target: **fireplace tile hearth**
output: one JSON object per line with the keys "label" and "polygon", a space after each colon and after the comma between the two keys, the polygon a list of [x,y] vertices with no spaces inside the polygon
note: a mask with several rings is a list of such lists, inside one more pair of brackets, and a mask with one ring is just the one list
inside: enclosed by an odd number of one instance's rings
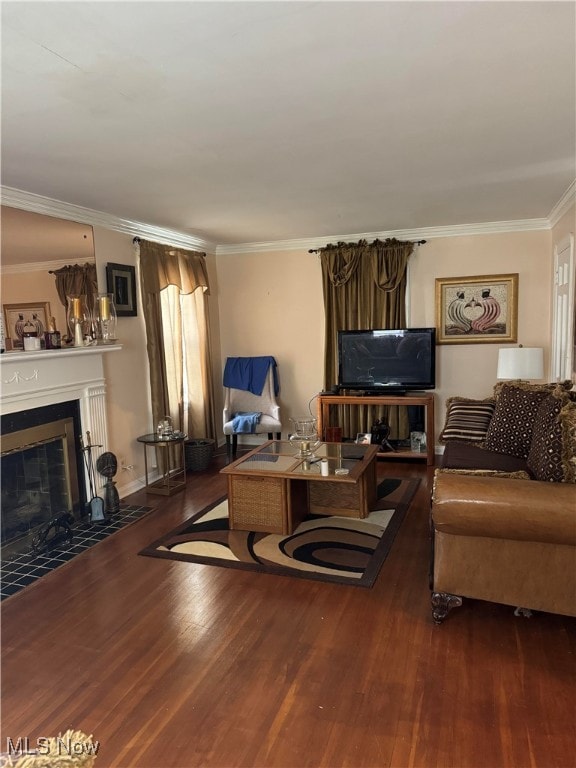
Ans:
{"label": "fireplace tile hearth", "polygon": [[71,547],[64,546],[41,555],[30,553],[22,554],[0,564],[0,600],[9,597],[92,546],[147,514],[153,507],[129,505],[121,503],[120,509],[110,521],[101,523],[82,523],[73,527],[73,538]]}

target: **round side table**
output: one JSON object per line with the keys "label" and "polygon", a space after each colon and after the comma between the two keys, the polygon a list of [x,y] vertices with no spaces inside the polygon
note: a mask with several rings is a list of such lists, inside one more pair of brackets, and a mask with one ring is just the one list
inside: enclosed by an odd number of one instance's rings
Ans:
{"label": "round side table", "polygon": [[[187,436],[181,433],[169,436],[161,437],[154,433],[138,436],[137,441],[143,443],[144,449],[146,492],[162,495],[169,496],[183,489],[186,484],[186,465],[184,447]],[[160,477],[152,482],[149,481],[147,451],[150,447],[155,449]]]}

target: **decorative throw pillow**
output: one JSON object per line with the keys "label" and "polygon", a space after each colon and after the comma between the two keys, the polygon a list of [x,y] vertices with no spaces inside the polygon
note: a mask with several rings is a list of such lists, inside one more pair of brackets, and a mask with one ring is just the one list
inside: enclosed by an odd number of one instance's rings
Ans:
{"label": "decorative throw pillow", "polygon": [[489,426],[484,445],[486,449],[522,458],[527,458],[531,447],[533,427],[537,411],[541,403],[549,394],[549,389],[541,388],[536,390],[521,386],[507,385],[502,388],[496,402],[495,410]]}
{"label": "decorative throw pillow", "polygon": [[576,483],[576,402],[572,399],[569,403],[564,406],[559,414],[559,418],[562,430],[562,462],[564,473],[564,481],[570,483]]}
{"label": "decorative throw pillow", "polygon": [[476,443],[482,443],[486,437],[487,431],[494,412],[495,404],[494,399],[477,400],[458,397],[450,397],[446,403],[446,417],[444,426],[439,438],[439,442],[443,443],[454,440]]}
{"label": "decorative throw pillow", "polygon": [[540,404],[535,418],[530,449],[527,460],[527,465],[536,480],[555,482],[560,482],[564,481],[563,452],[563,431],[559,416],[561,411],[570,401],[568,394],[563,390],[559,389],[545,397]]}
{"label": "decorative throw pillow", "polygon": [[543,391],[549,393],[554,391],[560,388],[567,391],[571,389],[573,385],[571,380],[565,380],[562,382],[557,382],[538,384],[517,380],[512,381],[500,381],[495,384],[493,390],[493,397],[497,400],[504,389],[508,387],[512,387],[529,391],[541,392]]}

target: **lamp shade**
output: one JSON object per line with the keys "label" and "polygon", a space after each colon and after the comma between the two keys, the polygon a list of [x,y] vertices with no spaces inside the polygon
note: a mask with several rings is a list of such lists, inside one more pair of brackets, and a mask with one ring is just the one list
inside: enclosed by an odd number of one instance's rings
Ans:
{"label": "lamp shade", "polygon": [[542,379],[544,375],[543,352],[542,348],[517,347],[513,348],[503,348],[499,350],[497,374],[497,379],[508,380],[518,379],[531,380]]}

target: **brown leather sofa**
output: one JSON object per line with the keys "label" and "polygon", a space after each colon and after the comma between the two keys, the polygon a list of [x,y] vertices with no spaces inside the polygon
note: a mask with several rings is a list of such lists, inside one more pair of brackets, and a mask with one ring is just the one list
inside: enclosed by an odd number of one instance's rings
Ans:
{"label": "brown leather sofa", "polygon": [[[479,445],[463,440],[448,441],[445,466],[436,471],[431,510],[432,550],[431,579],[433,620],[440,624],[452,608],[461,605],[464,597],[512,605],[525,612],[536,610],[576,616],[576,413],[573,393],[556,393],[559,402],[547,400],[549,413],[530,438],[529,444],[536,443],[526,456],[511,456],[502,452],[491,450],[488,438]],[[551,460],[550,436],[556,430],[556,460]],[[537,404],[533,412],[541,414],[546,408]],[[539,455],[545,462],[538,467],[535,460]],[[518,428],[526,436],[525,424]],[[492,419],[499,414],[496,406]]]}

